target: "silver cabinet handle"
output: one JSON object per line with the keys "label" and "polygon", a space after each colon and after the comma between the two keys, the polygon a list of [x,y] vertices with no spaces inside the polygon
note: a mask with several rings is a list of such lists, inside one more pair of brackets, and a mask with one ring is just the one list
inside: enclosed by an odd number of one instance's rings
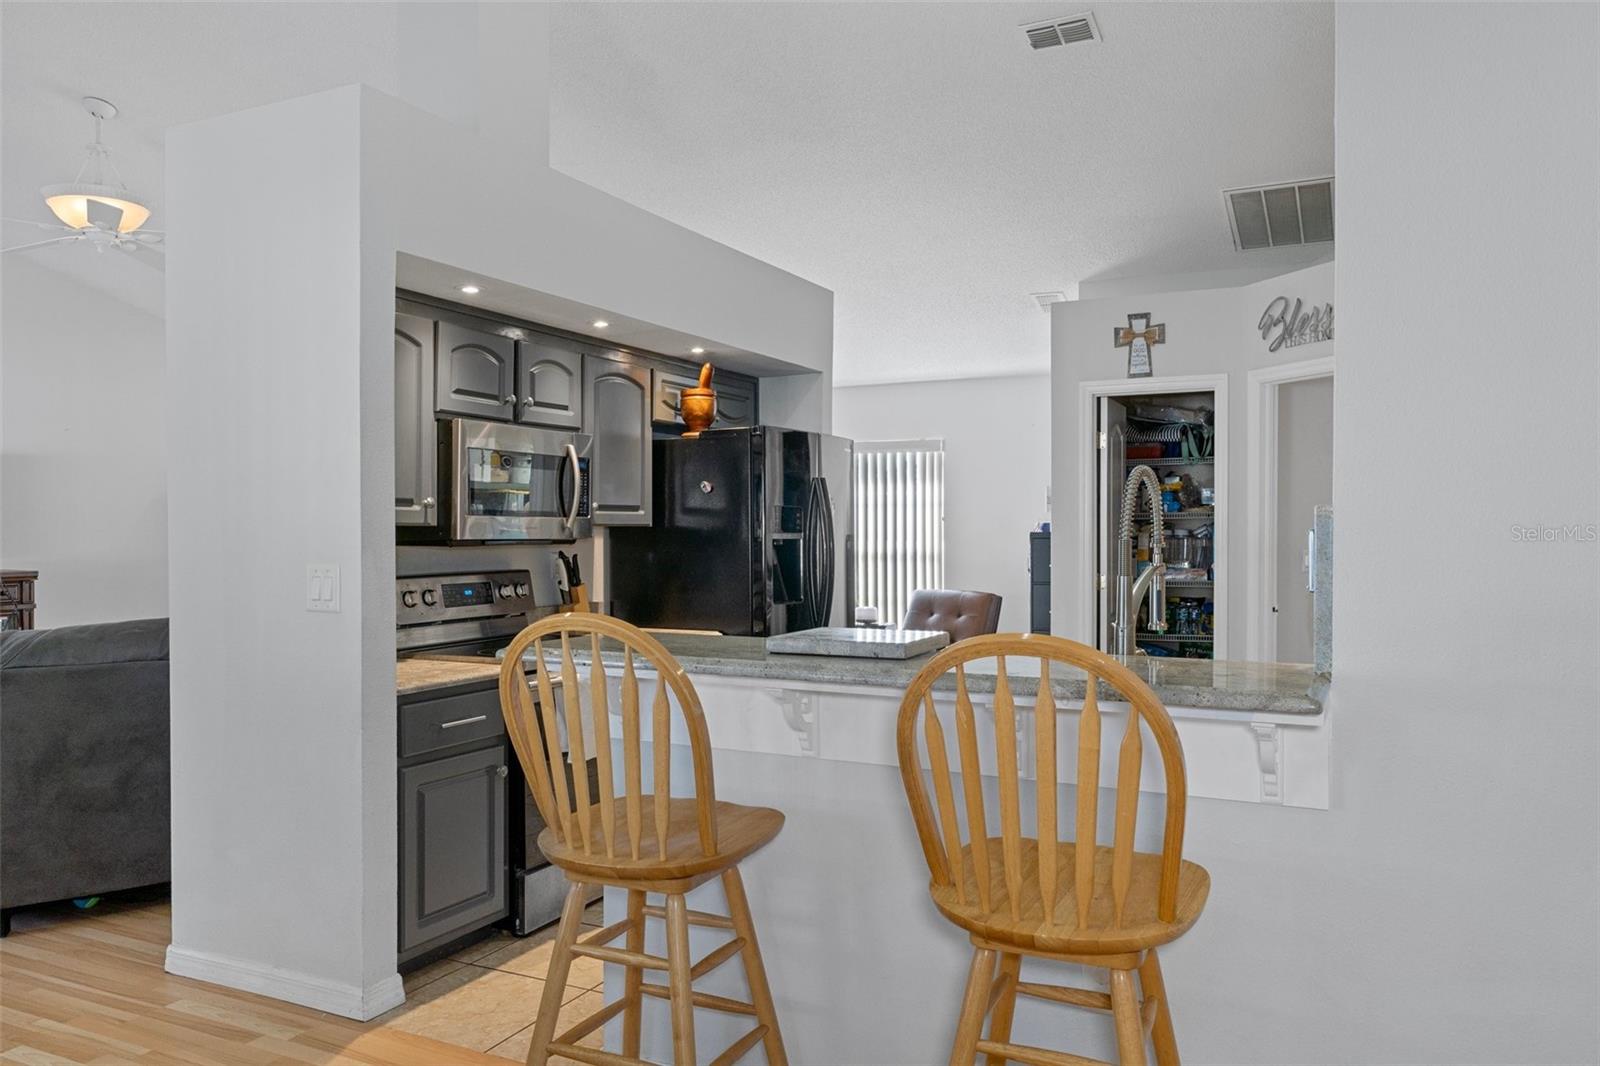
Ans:
{"label": "silver cabinet handle", "polygon": [[481,714],[475,716],[442,723],[438,726],[441,730],[479,723],[487,720],[487,714]]}
{"label": "silver cabinet handle", "polygon": [[504,398],[504,402],[508,404],[515,404],[517,400],[517,396],[514,394],[509,394]]}
{"label": "silver cabinet handle", "polygon": [[435,498],[430,496],[425,498],[421,501],[421,506],[425,509],[431,510],[436,506],[436,502]]}
{"label": "silver cabinet handle", "polygon": [[500,765],[496,772],[498,777],[505,778],[508,776],[508,767],[505,765]]}
{"label": "silver cabinet handle", "polygon": [[525,398],[523,402],[525,406],[530,407],[536,406],[535,399],[531,396]]}

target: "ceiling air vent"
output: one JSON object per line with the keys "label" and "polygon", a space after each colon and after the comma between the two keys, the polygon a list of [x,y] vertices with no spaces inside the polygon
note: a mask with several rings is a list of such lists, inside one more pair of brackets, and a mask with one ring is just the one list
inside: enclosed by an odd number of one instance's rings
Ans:
{"label": "ceiling air vent", "polygon": [[1101,35],[1091,12],[1069,17],[1025,24],[1021,27],[1031,47],[1036,50],[1068,44],[1101,40]]}
{"label": "ceiling air vent", "polygon": [[1049,313],[1052,305],[1066,300],[1066,295],[1064,291],[1052,290],[1053,291],[1035,292],[1028,294],[1038,305],[1041,311]]}
{"label": "ceiling air vent", "polygon": [[1328,242],[1334,239],[1333,216],[1333,178],[1244,189],[1225,190],[1223,194],[1235,247],[1240,251]]}

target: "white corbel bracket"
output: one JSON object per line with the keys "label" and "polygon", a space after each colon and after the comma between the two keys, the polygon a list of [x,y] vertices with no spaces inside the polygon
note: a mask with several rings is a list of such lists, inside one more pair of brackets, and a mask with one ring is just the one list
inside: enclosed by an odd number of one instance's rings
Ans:
{"label": "white corbel bracket", "polygon": [[818,725],[816,709],[812,694],[794,690],[784,689],[773,692],[781,708],[785,724],[797,735],[801,755],[814,755],[818,754]]}
{"label": "white corbel bracket", "polygon": [[1261,803],[1283,804],[1283,756],[1281,727],[1275,724],[1259,723],[1250,723],[1250,728],[1255,737],[1261,784]]}

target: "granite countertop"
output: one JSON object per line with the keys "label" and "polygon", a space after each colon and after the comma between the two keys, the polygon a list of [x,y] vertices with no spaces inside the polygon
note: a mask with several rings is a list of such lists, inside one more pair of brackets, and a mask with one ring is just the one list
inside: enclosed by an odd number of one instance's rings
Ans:
{"label": "granite countertop", "polygon": [[489,680],[498,678],[500,668],[498,659],[442,657],[414,657],[399,659],[396,666],[397,694],[401,695],[473,681]]}
{"label": "granite countertop", "polygon": [[[1320,715],[1326,680],[1317,677],[1309,664],[1240,662],[1134,656],[1120,660],[1147,682],[1167,706],[1313,716]],[[931,657],[931,653],[903,660],[894,660],[768,653],[763,638],[656,634],[689,674],[710,675],[904,689]],[[1018,699],[1031,697],[1037,690],[1037,660],[1012,660],[1007,675]],[[996,671],[993,660],[973,662],[967,670],[969,692],[994,692]],[[1059,700],[1078,701],[1084,697],[1085,679],[1081,676],[1052,678],[1052,691]],[[574,661],[587,662],[587,648],[574,647]],[[1116,694],[1102,684],[1100,698],[1114,701]],[[953,676],[941,680],[936,689],[953,689]]]}

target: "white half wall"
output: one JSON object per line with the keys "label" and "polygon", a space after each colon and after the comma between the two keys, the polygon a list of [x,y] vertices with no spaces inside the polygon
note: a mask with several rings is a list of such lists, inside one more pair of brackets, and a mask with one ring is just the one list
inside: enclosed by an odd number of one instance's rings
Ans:
{"label": "white half wall", "polygon": [[3,267],[3,303],[0,368],[0,565],[39,571],[37,628],[167,615],[167,506],[163,322],[159,318],[37,263],[30,256],[83,254],[86,249],[54,248],[5,256]]}
{"label": "white half wall", "polygon": [[953,588],[1002,594],[1001,631],[1026,632],[1030,624],[1028,533],[1049,517],[1050,382],[1045,375],[1021,376],[846,387],[833,389],[834,433],[856,440],[941,439],[945,440],[945,584]]}

